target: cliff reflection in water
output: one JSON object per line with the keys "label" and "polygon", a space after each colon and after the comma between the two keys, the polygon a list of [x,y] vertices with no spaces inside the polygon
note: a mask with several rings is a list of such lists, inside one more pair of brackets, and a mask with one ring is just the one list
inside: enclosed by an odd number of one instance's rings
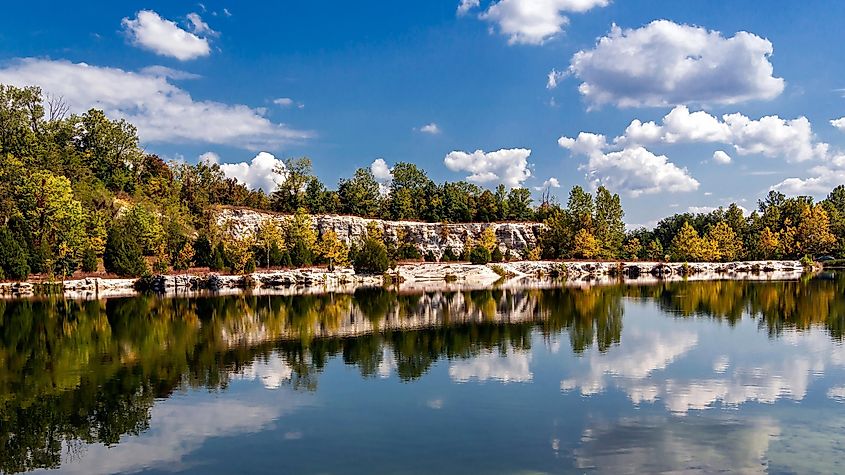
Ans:
{"label": "cliff reflection in water", "polygon": [[[149,428],[150,412],[157,398],[166,398],[181,389],[225,390],[233,379],[243,377],[273,358],[282,358],[286,372],[262,377],[266,386],[289,385],[295,389],[316,390],[321,369],[336,356],[358,368],[363,377],[378,376],[390,365],[405,382],[422,377],[439,358],[461,361],[492,354],[510,357],[530,350],[532,333],[538,332],[549,342],[566,332],[573,352],[579,354],[592,347],[606,353],[622,338],[624,300],[630,298],[656,302],[659,308],[675,316],[716,318],[732,324],[743,318],[754,318],[768,334],[776,337],[787,329],[824,328],[832,339],[841,341],[845,327],[845,275],[829,275],[797,282],[676,282],[650,286],[623,285],[523,290],[494,290],[408,294],[380,289],[361,289],[353,294],[289,296],[232,296],[170,299],[152,296],[96,301],[41,300],[0,302],[0,470],[9,473],[60,466],[63,451],[93,443],[116,444],[124,434],[139,434]],[[509,376],[516,381],[531,380],[525,374]],[[454,374],[456,381],[469,377]]]}

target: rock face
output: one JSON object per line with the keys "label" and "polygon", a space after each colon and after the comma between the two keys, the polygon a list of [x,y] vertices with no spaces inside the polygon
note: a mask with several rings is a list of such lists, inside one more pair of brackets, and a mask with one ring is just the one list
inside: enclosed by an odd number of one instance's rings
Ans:
{"label": "rock face", "polygon": [[[315,229],[320,233],[330,230],[335,232],[341,240],[348,244],[360,240],[366,232],[368,224],[373,222],[383,230],[386,238],[395,239],[398,234],[404,234],[404,238],[415,244],[423,255],[430,251],[439,258],[449,246],[457,254],[463,252],[464,244],[468,237],[476,241],[480,238],[483,231],[490,226],[494,229],[502,252],[509,251],[514,258],[524,258],[528,250],[537,246],[537,240],[543,224],[537,223],[461,223],[457,224],[427,223],[407,221],[389,221],[352,216],[330,215],[311,216]],[[285,215],[248,209],[223,207],[219,209],[217,216],[217,225],[229,227],[237,237],[245,236],[255,232],[262,223],[269,219],[281,225],[289,216]]]}

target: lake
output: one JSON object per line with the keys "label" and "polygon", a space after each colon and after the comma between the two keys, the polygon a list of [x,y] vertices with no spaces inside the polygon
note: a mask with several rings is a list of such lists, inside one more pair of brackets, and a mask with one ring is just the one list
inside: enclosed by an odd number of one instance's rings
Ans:
{"label": "lake", "polygon": [[845,473],[845,274],[826,273],[797,281],[767,282],[724,281],[419,292],[361,289],[352,294],[199,296],[184,299],[153,296],[84,301],[51,298],[0,302],[0,472],[14,473],[55,469],[62,473],[439,473],[642,473],[646,472]]}

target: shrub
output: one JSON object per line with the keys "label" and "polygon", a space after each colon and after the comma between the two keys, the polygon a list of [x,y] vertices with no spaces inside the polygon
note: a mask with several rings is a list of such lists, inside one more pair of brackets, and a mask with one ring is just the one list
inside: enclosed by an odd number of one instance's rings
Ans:
{"label": "shrub", "polygon": [[269,257],[270,262],[272,266],[277,266],[284,265],[285,255],[287,259],[287,265],[290,266],[290,256],[287,252],[283,252],[277,242],[273,242],[270,248]]}
{"label": "shrub", "polygon": [[441,257],[441,261],[444,262],[456,261],[458,258],[451,246],[448,246],[444,251],[442,256]]}
{"label": "shrub", "polygon": [[291,261],[294,267],[301,267],[310,266],[313,261],[313,251],[304,240],[298,239],[293,242],[289,252]]}
{"label": "shrub", "polygon": [[469,261],[473,264],[486,264],[490,262],[491,258],[491,253],[486,247],[479,245],[472,247],[469,253]]}
{"label": "shrub", "polygon": [[211,257],[208,261],[208,267],[212,270],[216,271],[220,271],[226,268],[226,255],[224,246],[222,242],[217,244],[215,247]]}
{"label": "shrub", "polygon": [[492,262],[497,263],[503,262],[504,258],[504,256],[499,247],[500,246],[495,246],[491,254],[491,258]]}
{"label": "shrub", "polygon": [[96,272],[98,268],[98,258],[96,252],[94,248],[89,245],[83,252],[81,267],[82,271],[88,273]]}
{"label": "shrub", "polygon": [[104,257],[104,265],[107,272],[115,274],[122,277],[137,277],[145,274],[149,271],[142,255],[142,250],[137,238],[133,236],[129,236],[125,230],[116,227],[109,230]]}
{"label": "shrub", "polygon": [[30,270],[28,262],[29,258],[28,251],[18,243],[7,229],[3,228],[0,231],[0,279],[5,278],[16,280],[24,280],[28,277]]}
{"label": "shrub", "polygon": [[812,268],[814,264],[813,260],[807,255],[805,255],[799,261],[801,265],[805,268]]}
{"label": "shrub", "polygon": [[194,262],[197,267],[207,267],[212,268],[215,257],[213,248],[210,241],[206,235],[201,234],[196,240],[193,245],[194,253]]}
{"label": "shrub", "polygon": [[356,250],[353,263],[353,266],[356,273],[373,274],[382,274],[390,268],[390,261],[388,257],[386,246],[382,242],[372,238],[366,238],[360,249]]}
{"label": "shrub", "polygon": [[427,251],[424,257],[425,262],[437,262],[437,261],[436,257],[432,251]]}
{"label": "shrub", "polygon": [[498,265],[492,265],[491,268],[495,273],[501,277],[505,277],[508,275],[508,271],[505,270],[502,266]]}

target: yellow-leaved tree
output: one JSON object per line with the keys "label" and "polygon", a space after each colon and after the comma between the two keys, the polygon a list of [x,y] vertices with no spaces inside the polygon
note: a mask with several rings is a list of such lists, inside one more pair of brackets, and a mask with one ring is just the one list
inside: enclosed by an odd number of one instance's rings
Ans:
{"label": "yellow-leaved tree", "polygon": [[799,225],[796,230],[796,248],[802,254],[811,256],[815,256],[829,252],[836,243],[836,238],[830,231],[830,226],[828,214],[822,206],[818,205],[806,206],[802,209]]}
{"label": "yellow-leaved tree", "polygon": [[676,261],[699,261],[705,252],[704,240],[700,237],[697,231],[686,221],[672,240],[670,254],[671,258]]}
{"label": "yellow-leaved tree", "polygon": [[329,269],[333,270],[335,266],[349,266],[349,250],[345,243],[341,241],[334,231],[328,230],[321,235],[317,244],[317,253],[319,257],[329,265]]}
{"label": "yellow-leaved tree", "polygon": [[710,242],[709,249],[713,254],[712,256],[702,256],[709,260],[718,260],[725,262],[736,260],[743,253],[743,243],[731,227],[726,222],[722,221],[712,227],[708,233],[707,238]]}
{"label": "yellow-leaved tree", "polygon": [[492,226],[488,226],[488,227],[484,229],[481,235],[479,244],[487,249],[487,250],[492,252],[498,245],[497,239],[495,231]]}
{"label": "yellow-leaved tree", "polygon": [[576,257],[581,258],[588,259],[596,257],[600,251],[600,245],[597,239],[588,231],[584,228],[581,228],[576,234],[573,241],[573,252]]}
{"label": "yellow-leaved tree", "polygon": [[761,232],[759,236],[759,249],[763,259],[772,259],[776,258],[780,247],[780,238],[779,233],[772,231],[767,225]]}

